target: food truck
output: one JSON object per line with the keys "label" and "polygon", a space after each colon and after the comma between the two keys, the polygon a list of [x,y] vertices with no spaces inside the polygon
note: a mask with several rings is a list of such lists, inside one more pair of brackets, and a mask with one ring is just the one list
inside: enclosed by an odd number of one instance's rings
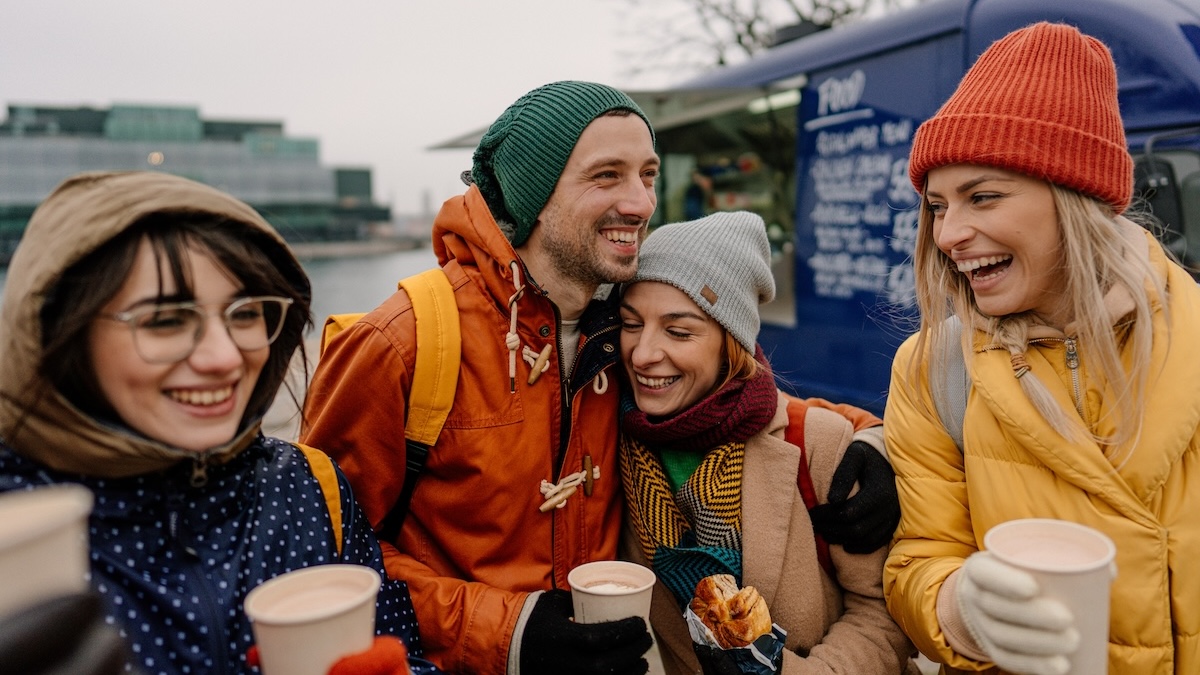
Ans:
{"label": "food truck", "polygon": [[698,211],[747,209],[761,214],[768,224],[779,295],[762,312],[761,342],[783,386],[806,396],[820,396],[883,412],[894,350],[917,327],[911,255],[917,227],[917,197],[908,179],[907,160],[915,130],[949,97],[970,65],[993,42],[1013,30],[1040,20],[1066,22],[1102,40],[1111,48],[1118,71],[1120,107],[1135,168],[1136,197],[1165,224],[1159,236],[1183,263],[1200,268],[1200,0],[934,0],[902,11],[820,31],[770,49],[741,64],[715,70],[664,91],[631,93],[654,121],[663,168],[655,224],[695,217]]}

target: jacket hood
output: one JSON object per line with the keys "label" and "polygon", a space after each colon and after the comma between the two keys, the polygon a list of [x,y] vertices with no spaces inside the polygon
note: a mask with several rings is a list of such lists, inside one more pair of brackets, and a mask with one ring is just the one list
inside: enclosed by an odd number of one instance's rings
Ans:
{"label": "jacket hood", "polygon": [[477,186],[471,184],[463,194],[454,196],[446,200],[434,221],[432,241],[434,252],[441,266],[453,259],[460,259],[475,262],[481,257],[493,259],[502,266],[507,266],[508,261],[517,260],[515,249],[505,236],[494,218]]}
{"label": "jacket hood", "polygon": [[[197,454],[163,444],[121,426],[83,414],[39,374],[43,340],[40,314],[45,300],[66,269],[149,214],[168,212],[206,213],[243,224],[263,234],[262,247],[302,296],[312,296],[306,274],[279,234],[250,206],[231,196],[203,184],[168,174],[147,172],[107,173],[82,173],[61,183],[33,213],[8,270],[0,319],[0,436],[19,453],[57,470],[108,477],[128,476],[162,469]],[[265,410],[253,411],[234,439],[205,453],[205,458],[220,460],[243,450],[258,433]]]}
{"label": "jacket hood", "polygon": [[524,267],[512,245],[504,235],[489,209],[477,186],[471,185],[464,194],[452,197],[445,201],[433,223],[432,239],[433,249],[440,266],[445,266],[452,261],[458,262],[482,291],[496,302],[499,309],[507,312],[506,300],[514,293],[513,261],[521,265],[521,281],[529,281],[524,272]]}

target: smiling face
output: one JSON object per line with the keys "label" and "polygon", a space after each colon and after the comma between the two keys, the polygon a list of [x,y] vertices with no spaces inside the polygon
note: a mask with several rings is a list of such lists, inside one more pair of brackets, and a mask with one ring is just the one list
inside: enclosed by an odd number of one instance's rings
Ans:
{"label": "smiling face", "polygon": [[723,349],[725,333],[722,327],[683,292],[668,284],[643,280],[625,289],[621,306],[621,354],[637,407],[650,416],[667,417],[682,412],[711,392],[716,385],[725,359]]}
{"label": "smiling face", "polygon": [[[132,331],[127,323],[99,318],[92,322],[88,335],[88,347],[101,391],[121,420],[133,429],[150,438],[184,450],[199,452],[227,443],[235,436],[257,381],[270,353],[270,347],[244,352],[234,344],[223,322],[222,311],[232,300],[245,294],[232,273],[215,263],[205,250],[192,245],[185,250],[195,302],[203,306],[207,314],[205,328],[193,353],[177,363],[149,364],[135,350]],[[144,238],[138,247],[135,261],[121,289],[100,309],[102,314],[114,314],[149,305],[186,299],[187,291],[176,288],[170,273],[161,276],[153,248]]]}
{"label": "smiling face", "polygon": [[645,235],[648,221],[656,206],[655,181],[658,175],[659,163],[648,126],[637,114],[604,115],[592,121],[580,136],[553,191],[528,239],[518,250],[538,281],[544,285],[558,281],[584,289],[589,297],[598,284],[627,281],[636,272],[638,247]]}
{"label": "smiling face", "polygon": [[1069,319],[1064,300],[1066,276],[1062,266],[1061,231],[1051,187],[1048,183],[1009,170],[966,164],[956,164],[935,168],[928,173],[926,197],[933,220],[932,232],[936,246],[953,260],[959,272],[966,275],[980,311],[994,318],[1031,310],[1049,325],[1061,328]]}

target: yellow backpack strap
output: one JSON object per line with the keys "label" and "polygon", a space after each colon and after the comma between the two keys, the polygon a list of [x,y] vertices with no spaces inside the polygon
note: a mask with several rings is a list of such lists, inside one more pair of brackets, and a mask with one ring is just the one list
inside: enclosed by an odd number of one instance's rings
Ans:
{"label": "yellow backpack strap", "polygon": [[321,338],[318,354],[323,354],[327,346],[334,336],[338,334],[362,317],[365,313],[345,313],[341,314],[330,315],[326,318]]}
{"label": "yellow backpack strap", "polygon": [[296,445],[306,457],[311,469],[321,488],[332,525],[338,556],[341,556],[343,545],[342,518],[340,492],[336,471],[332,460],[323,452],[313,447],[297,443]]}
{"label": "yellow backpack strap", "polygon": [[412,304],[416,329],[416,359],[411,388],[407,395],[408,412],[405,430],[406,448],[406,472],[404,484],[396,503],[380,523],[378,533],[383,541],[394,541],[406,514],[417,479],[422,471],[430,448],[436,441],[454,402],[461,357],[461,334],[453,288],[442,269],[435,268],[400,280],[399,286],[405,290]]}
{"label": "yellow backpack strap", "polygon": [[438,267],[399,281],[401,287],[406,291],[412,303],[416,325],[416,361],[411,390],[408,396],[408,418],[405,431],[406,439],[430,446],[434,444],[453,404],[461,358],[461,336],[456,303],[452,288],[444,272]]}

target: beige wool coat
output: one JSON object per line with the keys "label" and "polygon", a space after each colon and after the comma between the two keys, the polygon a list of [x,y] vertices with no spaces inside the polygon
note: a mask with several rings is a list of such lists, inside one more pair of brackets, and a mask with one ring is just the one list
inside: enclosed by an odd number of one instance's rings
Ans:
{"label": "beige wool coat", "polygon": [[[742,497],[743,585],[755,586],[767,601],[773,621],[788,632],[782,672],[786,675],[853,673],[857,675],[918,674],[909,657],[916,651],[888,614],[883,599],[882,572],[887,550],[865,555],[849,555],[839,546],[828,547],[840,584],[835,584],[819,565],[811,522],[796,482],[800,458],[800,450],[783,439],[788,420],[785,397],[780,393],[778,411],[766,428],[746,443]],[[848,420],[829,410],[810,407],[805,418],[805,443],[814,489],[823,502],[834,473],[854,433]],[[701,673],[680,607],[661,580],[655,587],[650,620],[668,675]],[[627,515],[621,546],[622,558],[648,566]]]}

